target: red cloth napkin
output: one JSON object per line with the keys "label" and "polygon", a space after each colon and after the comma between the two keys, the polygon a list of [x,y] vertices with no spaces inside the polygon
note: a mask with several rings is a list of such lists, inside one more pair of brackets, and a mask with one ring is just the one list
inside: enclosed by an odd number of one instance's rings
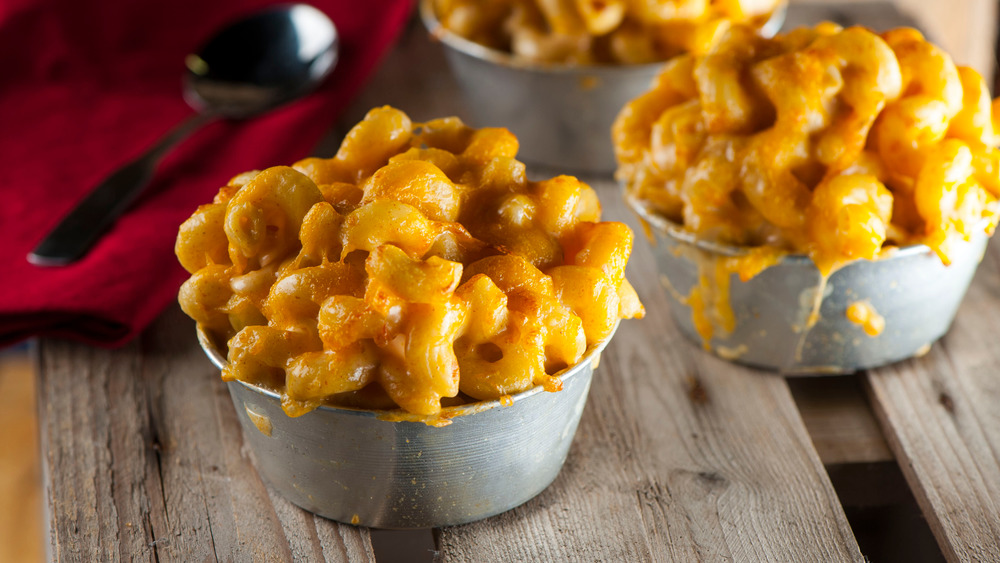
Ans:
{"label": "red cloth napkin", "polygon": [[229,178],[242,171],[289,163],[308,155],[376,65],[410,16],[411,0],[313,0],[309,2],[332,18],[340,33],[341,55],[333,76],[311,96],[246,122],[214,122],[173,150],[162,163],[150,188],[82,260],[67,267],[46,268],[30,265],[25,257],[70,209],[112,171],[142,153],[161,136],[193,112],[180,97],[185,54],[196,50],[215,29],[273,0],[143,0],[8,0],[0,6],[0,227],[0,347],[34,335],[66,337],[105,347],[120,346],[148,325],[175,297],[186,275],[172,252],[178,226],[202,203],[206,203]]}

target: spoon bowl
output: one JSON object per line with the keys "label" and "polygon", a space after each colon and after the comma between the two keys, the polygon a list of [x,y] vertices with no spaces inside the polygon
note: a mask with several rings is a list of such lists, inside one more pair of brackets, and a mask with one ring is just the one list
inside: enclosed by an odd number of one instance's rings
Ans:
{"label": "spoon bowl", "polygon": [[339,36],[333,22],[317,8],[303,4],[288,4],[263,9],[233,23],[219,31],[195,54],[186,56],[187,74],[185,78],[184,99],[198,112],[171,130],[144,154],[112,173],[75,207],[39,244],[27,257],[28,261],[38,266],[63,266],[80,259],[148,185],[161,158],[177,143],[211,120],[218,118],[245,119],[287,103],[310,92],[328,76],[336,64],[339,50]]}
{"label": "spoon bowl", "polygon": [[187,57],[184,95],[187,102],[198,111],[233,118],[246,118],[302,96],[317,86],[334,68],[339,50],[339,36],[332,22],[319,9],[303,4],[267,8],[235,23],[211,38],[198,52]]}

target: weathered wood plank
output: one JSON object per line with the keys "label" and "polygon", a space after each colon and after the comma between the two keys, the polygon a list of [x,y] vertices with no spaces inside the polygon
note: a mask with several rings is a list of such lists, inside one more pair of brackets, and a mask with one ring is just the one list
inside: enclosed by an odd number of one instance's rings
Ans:
{"label": "weathered wood plank", "polygon": [[[508,513],[480,522],[440,531],[439,543],[441,561],[593,560],[772,560],[859,561],[861,556],[841,506],[807,434],[784,379],[714,359],[683,338],[668,317],[666,297],[659,283],[647,241],[638,239],[628,274],[647,307],[646,320],[624,322],[603,356],[581,424],[566,465],[555,483],[536,499]],[[591,180],[601,196],[607,218],[627,221],[641,233],[610,180]]]}
{"label": "weathered wood plank", "polygon": [[[48,508],[50,543],[50,559],[83,560],[120,560],[123,551],[131,548],[136,559],[152,559],[151,550],[142,546],[152,540],[149,520],[130,514],[119,515],[114,477],[119,477],[117,492],[135,491],[141,498],[148,498],[146,472],[134,465],[114,472],[113,441],[138,439],[137,450],[142,452],[144,438],[135,430],[136,416],[128,417],[129,411],[116,413],[121,420],[111,421],[111,401],[129,402],[129,398],[116,389],[118,395],[111,400],[110,382],[117,379],[127,384],[133,379],[124,367],[117,368],[107,355],[85,347],[42,342],[40,346],[39,392],[41,441],[45,492]],[[120,352],[123,367],[134,355],[134,346]],[[133,473],[131,480],[124,476],[126,470]],[[130,501],[124,508],[132,508]]]}
{"label": "weathered wood plank", "polygon": [[1000,246],[994,241],[990,246],[950,332],[925,357],[870,372],[866,378],[873,404],[903,471],[946,557],[951,561],[1000,561],[1000,442],[1000,349],[995,341],[1000,329]]}
{"label": "weathered wood plank", "polygon": [[228,561],[256,560],[373,562],[374,556],[367,530],[318,519],[270,493],[252,466],[231,401],[216,371],[198,349],[191,322],[174,306],[139,341],[117,351],[104,351],[49,339],[40,343],[39,397],[41,406],[41,430],[51,559],[82,560]]}

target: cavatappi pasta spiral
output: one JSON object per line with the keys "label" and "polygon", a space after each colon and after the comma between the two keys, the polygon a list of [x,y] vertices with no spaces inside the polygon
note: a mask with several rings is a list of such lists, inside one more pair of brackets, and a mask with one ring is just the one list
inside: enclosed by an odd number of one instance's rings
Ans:
{"label": "cavatappi pasta spiral", "polygon": [[685,55],[669,61],[649,91],[626,105],[612,128],[621,179],[630,195],[702,238],[741,246],[770,247],[810,255],[824,275],[854,259],[876,259],[884,248],[921,243],[932,247],[947,265],[953,245],[968,239],[976,229],[992,231],[997,222],[1000,170],[995,108],[983,79],[972,69],[955,65],[949,56],[914,30],[903,28],[876,34],[864,28],[825,23],[768,39],[734,28],[716,48],[702,56]]}
{"label": "cavatappi pasta spiral", "polygon": [[534,62],[574,64],[636,64],[663,61],[681,53],[706,53],[734,25],[744,25],[758,29],[784,4],[784,0],[496,0],[485,2],[481,0],[434,0],[432,4],[439,20],[445,28],[472,41]]}
{"label": "cavatappi pasta spiral", "polygon": [[454,117],[415,124],[400,110],[386,107],[374,109],[350,131],[333,159],[307,158],[290,167],[281,166],[237,175],[180,227],[175,250],[180,262],[192,275],[179,292],[182,309],[219,340],[228,342],[228,364],[222,375],[279,391],[285,412],[295,417],[325,403],[370,408],[400,408],[419,415],[434,414],[451,401],[498,398],[539,385],[555,388],[554,374],[580,360],[588,346],[608,338],[619,318],[642,317],[643,308],[623,273],[632,245],[632,233],[624,224],[600,221],[600,205],[592,188],[567,175],[536,182],[526,180],[524,165],[515,159],[518,140],[504,128],[471,129]]}

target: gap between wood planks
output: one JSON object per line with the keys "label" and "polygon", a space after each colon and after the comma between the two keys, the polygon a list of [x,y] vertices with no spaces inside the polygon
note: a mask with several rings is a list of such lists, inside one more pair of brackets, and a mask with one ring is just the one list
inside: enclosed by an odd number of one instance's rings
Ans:
{"label": "gap between wood planks", "polygon": [[885,462],[894,460],[893,456],[868,401],[858,375],[789,378],[788,383],[812,441],[824,465]]}

